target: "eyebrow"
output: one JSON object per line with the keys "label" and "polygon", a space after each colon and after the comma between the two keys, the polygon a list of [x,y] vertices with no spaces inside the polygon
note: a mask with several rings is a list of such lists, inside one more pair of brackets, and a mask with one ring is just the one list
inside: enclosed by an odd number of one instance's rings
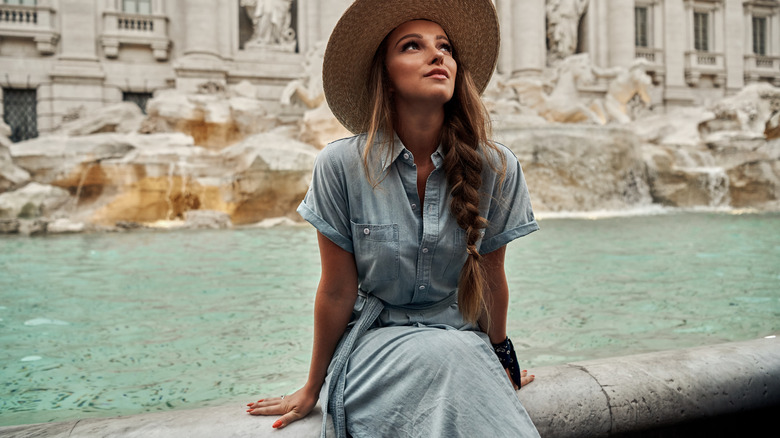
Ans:
{"label": "eyebrow", "polygon": [[[405,35],[398,40],[394,47],[396,47],[404,40],[410,38],[417,38],[421,39],[424,37],[420,34],[412,33],[413,34],[409,34]],[[435,39],[438,40],[444,40],[448,42],[449,44],[449,38],[444,35],[437,35]]]}

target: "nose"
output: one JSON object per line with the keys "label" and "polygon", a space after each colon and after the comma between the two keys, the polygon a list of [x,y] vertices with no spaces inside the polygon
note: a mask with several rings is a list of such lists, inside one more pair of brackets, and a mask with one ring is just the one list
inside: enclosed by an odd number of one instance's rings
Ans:
{"label": "nose", "polygon": [[431,61],[431,65],[437,65],[442,64],[444,59],[444,55],[441,50],[435,50]]}

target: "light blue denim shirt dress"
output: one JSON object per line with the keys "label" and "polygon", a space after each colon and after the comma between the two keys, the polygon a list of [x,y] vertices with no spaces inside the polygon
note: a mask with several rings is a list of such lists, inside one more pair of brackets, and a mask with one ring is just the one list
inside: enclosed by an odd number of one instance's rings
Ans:
{"label": "light blue denim shirt dress", "polygon": [[[326,413],[332,416],[337,436],[345,436],[345,428],[354,437],[375,436],[538,436],[495,356],[486,335],[463,320],[457,305],[457,280],[467,256],[464,232],[450,212],[450,196],[444,172],[441,146],[431,157],[435,168],[428,178],[423,205],[417,193],[415,158],[396,135],[390,154],[375,145],[370,161],[372,180],[381,182],[373,187],[362,158],[366,138],[365,133],[331,143],[317,156],[310,188],[297,212],[336,245],[355,255],[359,289],[352,322],[336,350],[320,400]],[[489,253],[538,229],[520,164],[512,152],[498,144],[507,164],[504,179],[494,170],[502,165],[497,153],[487,148],[483,167],[480,210],[489,223],[477,245],[481,254]]]}

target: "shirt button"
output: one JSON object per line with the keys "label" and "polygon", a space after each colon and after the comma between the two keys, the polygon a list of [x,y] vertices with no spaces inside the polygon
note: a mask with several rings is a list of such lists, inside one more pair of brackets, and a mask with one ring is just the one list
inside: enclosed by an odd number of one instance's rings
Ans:
{"label": "shirt button", "polygon": [[419,288],[420,290],[424,290],[425,289],[425,285],[420,285]]}
{"label": "shirt button", "polygon": [[365,227],[363,231],[364,235],[369,235],[370,233],[370,229]]}
{"label": "shirt button", "polygon": [[404,153],[403,157],[408,160],[410,157],[411,156],[407,153]]}
{"label": "shirt button", "polygon": [[417,207],[417,205],[413,203],[412,202],[411,207],[412,209],[416,209]]}
{"label": "shirt button", "polygon": [[423,253],[427,253],[429,252],[428,248],[423,248],[422,251]]}

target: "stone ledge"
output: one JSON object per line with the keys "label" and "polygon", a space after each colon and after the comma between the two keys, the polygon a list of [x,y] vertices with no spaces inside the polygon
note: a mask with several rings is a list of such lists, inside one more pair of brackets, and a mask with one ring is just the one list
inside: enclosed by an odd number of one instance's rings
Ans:
{"label": "stone ledge", "polygon": [[[774,338],[581,362],[535,369],[537,381],[517,393],[543,437],[595,437],[628,434],[711,419],[728,415],[748,414],[755,411],[772,412],[771,407],[780,407],[780,339]],[[137,437],[250,437],[267,436],[290,437],[318,437],[321,421],[319,406],[310,416],[278,431],[271,429],[276,417],[254,417],[246,415],[243,400],[227,406],[103,419],[92,419],[55,423],[1,427],[0,435],[4,437]]]}

